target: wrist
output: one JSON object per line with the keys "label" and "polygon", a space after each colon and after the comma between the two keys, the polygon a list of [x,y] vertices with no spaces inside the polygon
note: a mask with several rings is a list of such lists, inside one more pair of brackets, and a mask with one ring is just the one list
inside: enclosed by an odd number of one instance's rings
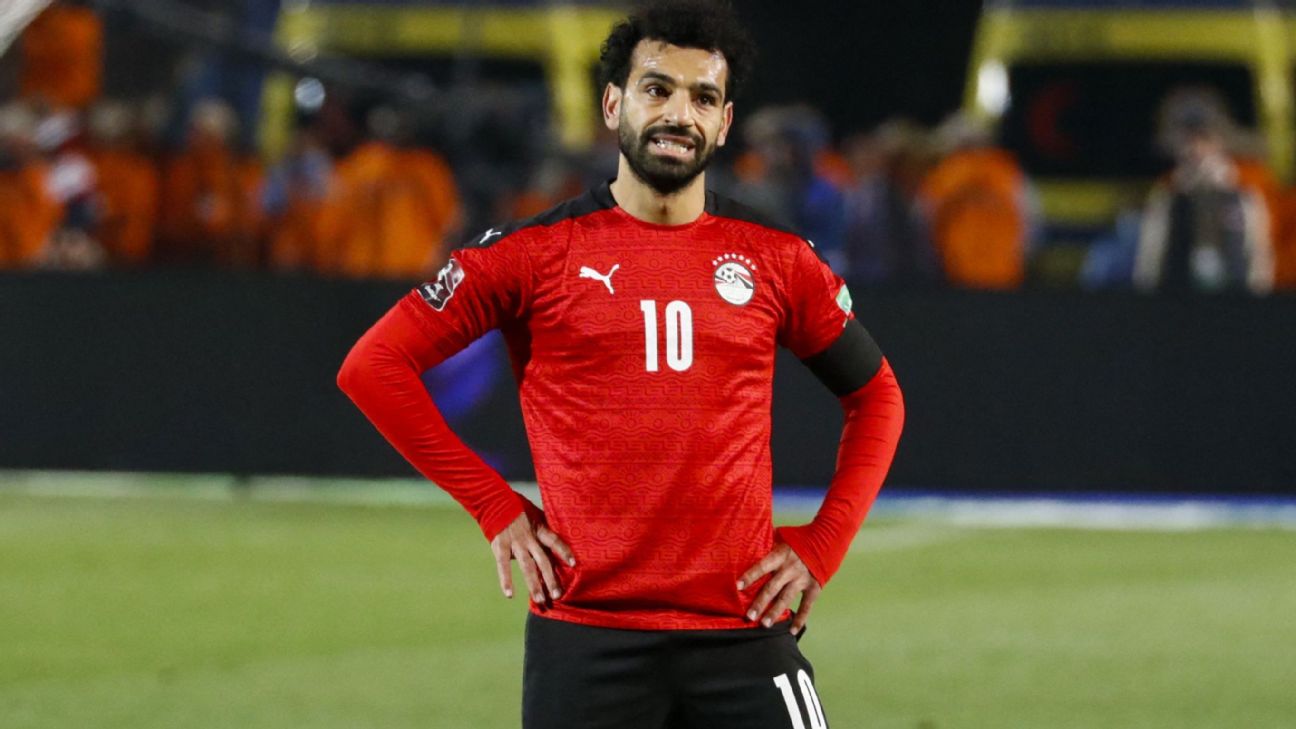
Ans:
{"label": "wrist", "polygon": [[794,552],[814,578],[821,586],[825,586],[832,575],[813,547],[815,541],[812,535],[813,524],[778,527],[775,530],[775,541],[786,544]]}

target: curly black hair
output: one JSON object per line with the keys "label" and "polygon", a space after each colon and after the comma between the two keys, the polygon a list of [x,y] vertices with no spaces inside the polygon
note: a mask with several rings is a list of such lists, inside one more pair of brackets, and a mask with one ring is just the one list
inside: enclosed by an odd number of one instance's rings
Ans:
{"label": "curly black hair", "polygon": [[659,40],[683,48],[697,48],[720,53],[725,57],[729,71],[725,92],[726,100],[740,92],[754,65],[756,50],[752,38],[741,24],[729,0],[649,0],[624,20],[616,24],[602,46],[598,80],[601,89],[610,83],[624,89],[629,77],[632,53],[643,39]]}

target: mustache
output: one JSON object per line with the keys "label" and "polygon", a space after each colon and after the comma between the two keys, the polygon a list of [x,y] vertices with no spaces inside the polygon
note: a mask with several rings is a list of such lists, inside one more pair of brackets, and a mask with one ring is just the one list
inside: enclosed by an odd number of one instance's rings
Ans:
{"label": "mustache", "polygon": [[652,137],[659,134],[688,138],[697,148],[701,148],[704,141],[701,137],[692,130],[686,127],[669,125],[662,125],[645,130],[641,137],[641,143],[645,145],[648,144]]}

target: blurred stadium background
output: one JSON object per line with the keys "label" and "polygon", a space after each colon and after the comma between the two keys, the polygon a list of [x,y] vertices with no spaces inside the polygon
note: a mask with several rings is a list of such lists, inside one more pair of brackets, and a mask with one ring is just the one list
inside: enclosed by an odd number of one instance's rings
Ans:
{"label": "blurred stadium background", "polygon": [[[616,149],[595,115],[593,66],[602,36],[629,4],[598,2],[344,2],[309,0],[5,0],[0,14],[0,727],[516,726],[522,606],[497,599],[487,551],[470,520],[410,471],[333,386],[337,365],[359,333],[464,239],[504,219],[532,214],[614,171]],[[910,417],[888,488],[804,638],[834,727],[1296,727],[1296,297],[1296,7],[1280,2],[1066,0],[738,4],[762,48],[756,79],[737,107],[740,130],[708,179],[716,187],[801,228],[852,283],[857,313],[884,346],[905,389]],[[503,349],[490,337],[424,378],[452,425],[512,481],[533,478]],[[778,368],[774,441],[779,519],[805,518],[830,474],[840,422],[832,398],[790,359]]]}

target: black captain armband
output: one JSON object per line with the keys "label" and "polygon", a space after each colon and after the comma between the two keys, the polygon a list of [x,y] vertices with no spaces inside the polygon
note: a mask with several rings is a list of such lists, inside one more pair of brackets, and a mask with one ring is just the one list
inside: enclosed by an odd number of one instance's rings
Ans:
{"label": "black captain armband", "polygon": [[834,395],[841,397],[851,393],[868,383],[881,368],[883,355],[877,344],[861,323],[854,319],[850,319],[839,337],[826,350],[802,360],[811,371]]}

